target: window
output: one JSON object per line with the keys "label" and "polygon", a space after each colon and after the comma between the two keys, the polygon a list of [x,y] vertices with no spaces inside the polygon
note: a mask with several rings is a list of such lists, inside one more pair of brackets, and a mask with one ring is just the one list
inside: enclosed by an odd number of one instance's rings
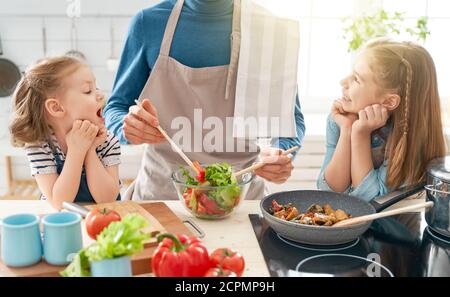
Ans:
{"label": "window", "polygon": [[[264,5],[276,13],[299,20],[300,28],[299,89],[302,106],[305,114],[317,113],[324,114],[328,113],[332,101],[340,96],[341,90],[339,82],[351,69],[352,55],[347,52],[347,44],[343,37],[342,18],[363,12],[371,12],[383,7],[388,12],[405,12],[405,22],[413,22],[417,17],[428,16],[428,27],[431,32],[424,45],[431,54],[436,65],[440,92],[444,114],[450,111],[450,43],[446,42],[450,25],[450,1],[446,0],[319,0],[258,0]],[[443,114],[445,119],[450,117]]]}

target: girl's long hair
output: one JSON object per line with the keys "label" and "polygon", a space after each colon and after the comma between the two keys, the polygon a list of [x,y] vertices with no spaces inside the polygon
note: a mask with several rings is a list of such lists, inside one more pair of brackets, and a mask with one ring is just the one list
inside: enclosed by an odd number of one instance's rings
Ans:
{"label": "girl's long hair", "polygon": [[17,86],[13,96],[13,115],[9,128],[11,135],[11,141],[13,145],[21,147],[27,144],[37,144],[47,140],[50,135],[50,128],[46,117],[45,104],[46,99],[54,96],[63,89],[62,83],[62,79],[66,76],[74,72],[83,62],[78,59],[66,56],[61,56],[57,57],[42,59],[27,70]]}
{"label": "girl's long hair", "polygon": [[399,42],[383,39],[378,39],[368,44],[366,48],[368,54],[371,59],[370,65],[381,90],[386,90],[397,93],[401,97],[400,105],[391,113],[392,130],[387,142],[386,151],[386,157],[388,161],[387,184],[389,188],[394,189],[404,186],[409,186],[425,181],[427,164],[433,159],[445,155],[446,149],[441,118],[441,110],[435,65],[430,55],[422,46],[408,42]]}

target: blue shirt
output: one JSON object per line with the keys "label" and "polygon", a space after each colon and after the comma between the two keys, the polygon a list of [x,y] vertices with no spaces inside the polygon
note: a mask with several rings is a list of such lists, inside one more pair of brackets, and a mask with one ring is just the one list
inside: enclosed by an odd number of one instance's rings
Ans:
{"label": "blue shirt", "polygon": [[[375,198],[387,194],[389,190],[386,183],[387,163],[384,157],[384,150],[390,130],[390,126],[386,125],[371,135],[372,159],[374,163],[374,168],[370,171],[359,185],[355,188],[350,186],[343,192],[367,201],[370,201]],[[340,128],[330,114],[327,119],[326,140],[326,152],[323,164],[317,182],[318,189],[328,191],[333,191],[327,183],[324,176],[324,172],[333,156],[340,136]]]}
{"label": "blue shirt", "polygon": [[[159,53],[162,40],[168,19],[176,0],[165,0],[152,7],[143,10],[133,17],[131,22],[123,51],[121,56],[120,63],[113,87],[112,94],[104,111],[106,127],[118,137],[121,143],[128,143],[123,134],[123,118],[128,113],[129,107],[135,104],[134,100],[138,98],[153,68]],[[186,0],[174,34],[170,55],[183,64],[193,68],[217,66],[229,64],[231,51],[230,36],[232,29],[233,0]],[[297,137],[293,138],[278,138],[273,140],[272,144],[283,149],[287,149],[296,145],[300,146],[305,133],[304,119],[297,94],[295,110]]]}

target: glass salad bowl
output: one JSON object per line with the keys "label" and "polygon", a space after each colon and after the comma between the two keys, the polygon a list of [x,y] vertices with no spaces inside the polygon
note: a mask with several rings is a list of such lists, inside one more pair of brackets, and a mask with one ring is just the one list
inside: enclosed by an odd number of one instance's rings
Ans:
{"label": "glass salad bowl", "polygon": [[254,178],[254,173],[246,173],[236,179],[231,173],[231,166],[224,164],[215,164],[203,167],[206,169],[203,181],[193,178],[196,175],[192,169],[181,168],[172,174],[172,180],[177,192],[178,197],[187,210],[198,218],[207,219],[218,219],[226,217],[233,213],[245,198],[250,185]]}

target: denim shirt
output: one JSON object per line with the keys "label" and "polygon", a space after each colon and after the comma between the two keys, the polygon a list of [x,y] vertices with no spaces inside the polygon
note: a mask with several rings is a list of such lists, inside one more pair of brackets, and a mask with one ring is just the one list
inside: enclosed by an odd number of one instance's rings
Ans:
{"label": "denim shirt", "polygon": [[[391,129],[390,125],[386,125],[383,127],[373,132],[371,136],[372,159],[374,163],[374,168],[368,173],[360,184],[355,189],[351,185],[343,192],[352,195],[366,201],[370,201],[375,198],[387,194],[389,190],[386,183],[387,163],[384,157],[384,153],[388,135],[389,135]],[[324,176],[324,172],[332,158],[336,148],[340,135],[340,129],[336,122],[333,120],[330,114],[327,119],[326,138],[326,152],[324,160],[317,182],[318,189],[326,191],[333,191],[327,183]]]}

